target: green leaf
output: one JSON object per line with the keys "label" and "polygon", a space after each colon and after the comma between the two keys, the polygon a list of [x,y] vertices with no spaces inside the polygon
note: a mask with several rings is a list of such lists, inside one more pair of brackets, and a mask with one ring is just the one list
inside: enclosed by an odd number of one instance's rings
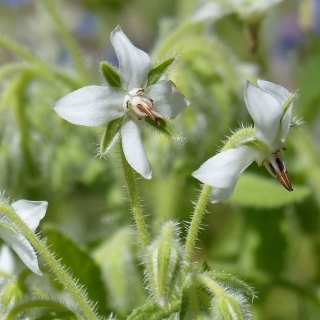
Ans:
{"label": "green leaf", "polygon": [[102,137],[100,144],[100,154],[101,156],[106,154],[111,148],[118,139],[119,135],[119,130],[120,130],[123,118],[121,118],[123,117],[116,119],[108,123]]}
{"label": "green leaf", "polygon": [[[285,229],[288,228],[287,221],[283,208],[261,209],[253,209],[249,208],[244,211],[246,220],[245,225],[247,226],[245,238],[243,244],[242,255],[245,256],[251,255],[255,259],[254,263],[259,269],[264,271],[277,277],[280,274],[285,270],[286,258],[288,247],[288,236]],[[255,242],[255,246],[251,244]]]}
{"label": "green leaf", "polygon": [[171,71],[172,67],[176,60],[176,57],[172,57],[168,58],[157,65],[150,70],[148,76],[148,86],[152,85],[158,82],[162,77],[166,75]]}
{"label": "green leaf", "polygon": [[170,124],[169,122],[163,119],[159,119],[160,125],[159,125],[151,119],[147,117],[145,117],[145,121],[154,129],[155,129],[160,133],[172,138],[175,140],[179,140],[181,139],[179,135],[176,131]]}
{"label": "green leaf", "polygon": [[234,195],[227,202],[237,204],[244,206],[260,208],[274,208],[286,205],[292,203],[302,201],[311,194],[310,190],[306,187],[293,185],[294,192],[289,192],[275,179],[271,177],[265,178],[265,177],[250,173],[243,173],[238,181]]}
{"label": "green leaf", "polygon": [[56,230],[50,226],[44,226],[43,232],[47,239],[46,243],[52,252],[54,252],[57,258],[61,260],[61,264],[65,266],[67,269],[72,271],[72,275],[74,279],[78,279],[80,284],[84,285],[87,293],[90,300],[97,304],[97,310],[102,315],[106,315],[109,311],[107,307],[107,300],[106,293],[104,289],[104,285],[101,279],[101,272],[99,268],[88,254],[88,253],[81,249],[70,239],[64,234]]}
{"label": "green leaf", "polygon": [[119,73],[110,65],[107,62],[103,61],[100,63],[100,67],[103,75],[106,80],[110,86],[115,87],[121,87],[121,82]]}

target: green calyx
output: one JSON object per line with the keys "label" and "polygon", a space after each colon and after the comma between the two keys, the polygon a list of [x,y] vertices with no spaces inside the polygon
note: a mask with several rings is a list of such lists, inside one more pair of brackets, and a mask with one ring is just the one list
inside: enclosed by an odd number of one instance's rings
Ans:
{"label": "green calyx", "polygon": [[166,306],[175,290],[179,277],[182,264],[182,249],[178,241],[175,237],[177,230],[176,224],[170,221],[163,225],[160,236],[151,244],[146,255],[146,263],[148,279],[151,291],[154,298],[160,306]]}
{"label": "green calyx", "polygon": [[118,139],[119,137],[119,133],[121,126],[123,118],[123,117],[116,119],[108,123],[103,133],[100,144],[99,152],[100,156],[102,156],[106,154],[111,148]]}
{"label": "green calyx", "polygon": [[173,66],[176,61],[176,57],[170,57],[162,61],[151,69],[149,72],[148,77],[148,86],[152,85],[158,82],[170,72]]}
{"label": "green calyx", "polygon": [[104,61],[103,60],[100,64],[101,71],[105,79],[110,86],[115,87],[121,87],[121,81],[119,73],[115,70],[115,68],[108,63]]}
{"label": "green calyx", "polygon": [[221,151],[225,151],[234,148],[236,148],[242,145],[255,145],[257,144],[256,133],[255,129],[252,127],[242,127],[237,130],[232,133],[232,134],[225,143],[223,147],[222,146]]}

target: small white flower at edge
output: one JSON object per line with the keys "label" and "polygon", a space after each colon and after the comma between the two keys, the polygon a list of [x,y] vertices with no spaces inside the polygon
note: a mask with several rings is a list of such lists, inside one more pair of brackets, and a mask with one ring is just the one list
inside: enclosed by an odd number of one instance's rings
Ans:
{"label": "small white flower at edge", "polygon": [[135,47],[118,26],[111,34],[111,41],[118,59],[121,87],[113,87],[107,84],[102,86],[87,86],[70,93],[53,104],[54,109],[60,117],[74,124],[89,126],[98,126],[106,124],[113,120],[123,117],[122,125],[120,130],[123,149],[126,158],[131,167],[145,178],[150,179],[152,175],[152,170],[143,147],[141,136],[141,126],[144,121],[139,121],[145,117],[149,117],[159,125],[159,119],[166,118],[175,118],[189,103],[187,99],[177,90],[171,81],[161,81],[148,87],[147,86],[148,75],[151,68],[151,60],[147,53]]}
{"label": "small white flower at edge", "polygon": [[[2,215],[2,219],[0,221],[0,236],[16,253],[28,268],[35,273],[39,275],[43,275],[38,266],[38,261],[36,253],[29,241],[16,229],[15,225],[4,216],[0,213],[0,218]],[[38,226],[40,221],[45,215],[48,203],[44,201],[37,201],[19,200],[10,205],[15,212],[26,224],[33,232]]]}
{"label": "small white flower at edge", "polygon": [[242,128],[233,133],[219,153],[205,162],[199,169],[192,173],[194,177],[205,184],[212,186],[211,202],[214,203],[227,199],[233,194],[235,186],[241,173],[255,160],[261,166],[265,166],[270,173],[279,180],[284,187],[289,191],[293,191],[287,172],[285,163],[281,155],[280,150],[285,150],[284,142],[290,127],[301,125],[300,121],[291,120],[291,116],[294,99],[296,95],[290,92],[281,86],[266,81],[258,80],[259,88],[247,81],[244,96],[247,108],[254,122],[254,127]]}

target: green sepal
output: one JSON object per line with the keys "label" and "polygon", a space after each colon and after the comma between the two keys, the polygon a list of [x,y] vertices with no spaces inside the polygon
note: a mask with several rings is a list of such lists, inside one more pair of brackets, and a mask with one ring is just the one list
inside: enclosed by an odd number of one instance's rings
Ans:
{"label": "green sepal", "polygon": [[150,299],[147,303],[140,307],[134,310],[128,318],[127,316],[127,320],[146,320],[144,319],[153,320],[160,320],[169,318],[172,314],[179,312],[180,308],[181,301],[177,300],[171,303],[165,307],[161,307],[155,302],[151,300]]}
{"label": "green sepal", "polygon": [[152,85],[158,82],[159,82],[160,79],[168,74],[171,70],[176,60],[176,57],[171,57],[164,60],[158,64],[149,71],[148,78],[148,86]]}
{"label": "green sepal", "polygon": [[96,304],[98,312],[103,315],[109,313],[106,302],[107,298],[106,292],[104,286],[100,269],[89,255],[89,254],[80,248],[70,239],[66,235],[55,229],[51,226],[48,225],[43,227],[43,233],[46,238],[46,244],[55,255],[68,270],[72,270],[72,274],[73,278],[78,280],[80,285],[84,285],[88,298]]}
{"label": "green sepal", "polygon": [[102,61],[101,63],[100,61],[100,66],[103,76],[110,86],[115,87],[121,87],[121,81],[119,73],[114,69],[111,65],[104,61]]}
{"label": "green sepal", "polygon": [[256,295],[254,289],[249,285],[242,280],[230,274],[222,272],[210,271],[205,273],[211,278],[218,282],[218,283],[223,284],[227,287],[233,292],[234,291],[239,292],[247,297],[252,300],[256,297]]}
{"label": "green sepal", "polygon": [[153,297],[161,307],[168,305],[171,297],[177,286],[179,286],[179,281],[181,278],[181,266],[183,265],[182,252],[182,248],[176,236],[179,233],[177,225],[171,221],[163,223],[159,237],[151,243],[146,254],[146,272],[149,285]]}
{"label": "green sepal", "polygon": [[119,132],[121,127],[123,117],[116,119],[108,123],[103,133],[100,144],[99,152],[101,156],[106,154],[111,148],[117,140],[119,136]]}
{"label": "green sepal", "polygon": [[[234,297],[230,295],[225,295],[213,301],[213,314],[215,317],[218,313],[218,315],[220,319],[229,320],[245,320],[249,319],[249,317],[243,305]],[[216,304],[216,309],[215,307]]]}
{"label": "green sepal", "polygon": [[160,124],[159,126],[155,121],[147,117],[145,117],[145,121],[154,129],[155,129],[160,133],[165,135],[175,140],[180,140],[180,136],[179,135],[176,131],[170,124],[169,122],[163,119],[160,119],[158,120]]}

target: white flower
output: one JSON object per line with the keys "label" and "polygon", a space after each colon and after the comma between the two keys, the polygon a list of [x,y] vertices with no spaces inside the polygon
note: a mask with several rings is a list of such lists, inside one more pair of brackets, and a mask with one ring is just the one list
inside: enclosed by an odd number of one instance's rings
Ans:
{"label": "white flower", "polygon": [[138,121],[145,117],[149,117],[158,124],[160,124],[159,119],[165,118],[174,118],[189,104],[185,98],[175,87],[171,81],[161,81],[148,87],[147,86],[148,75],[151,68],[151,61],[148,54],[134,46],[118,26],[111,34],[111,41],[118,59],[121,87],[113,87],[107,84],[103,86],[87,86],[72,92],[53,104],[53,108],[61,117],[70,122],[75,124],[89,126],[100,126],[118,118],[123,118],[122,125],[120,130],[123,150],[128,163],[139,173],[145,178],[150,179],[152,174],[151,168],[143,147],[141,137],[141,126],[144,121]]}
{"label": "white flower", "polygon": [[291,115],[295,94],[290,92],[281,86],[266,81],[258,80],[259,89],[247,81],[244,96],[247,108],[254,122],[254,128],[243,128],[233,133],[222,149],[221,152],[208,160],[195,171],[192,175],[202,182],[213,187],[211,197],[213,203],[227,199],[233,194],[235,186],[240,175],[254,160],[261,166],[265,166],[271,174],[278,179],[287,190],[292,191],[291,184],[286,169],[286,165],[280,154],[280,150],[285,150],[284,142],[289,130],[290,126],[299,125],[299,121],[291,122]]}
{"label": "white flower", "polygon": [[[0,236],[16,253],[28,268],[35,273],[42,276],[42,273],[38,267],[38,263],[37,256],[32,246],[28,240],[21,234],[17,228],[5,215],[0,212]],[[44,201],[36,201],[20,200],[13,203],[11,207],[15,212],[25,223],[32,231],[35,231],[40,221],[45,215],[48,203]]]}

